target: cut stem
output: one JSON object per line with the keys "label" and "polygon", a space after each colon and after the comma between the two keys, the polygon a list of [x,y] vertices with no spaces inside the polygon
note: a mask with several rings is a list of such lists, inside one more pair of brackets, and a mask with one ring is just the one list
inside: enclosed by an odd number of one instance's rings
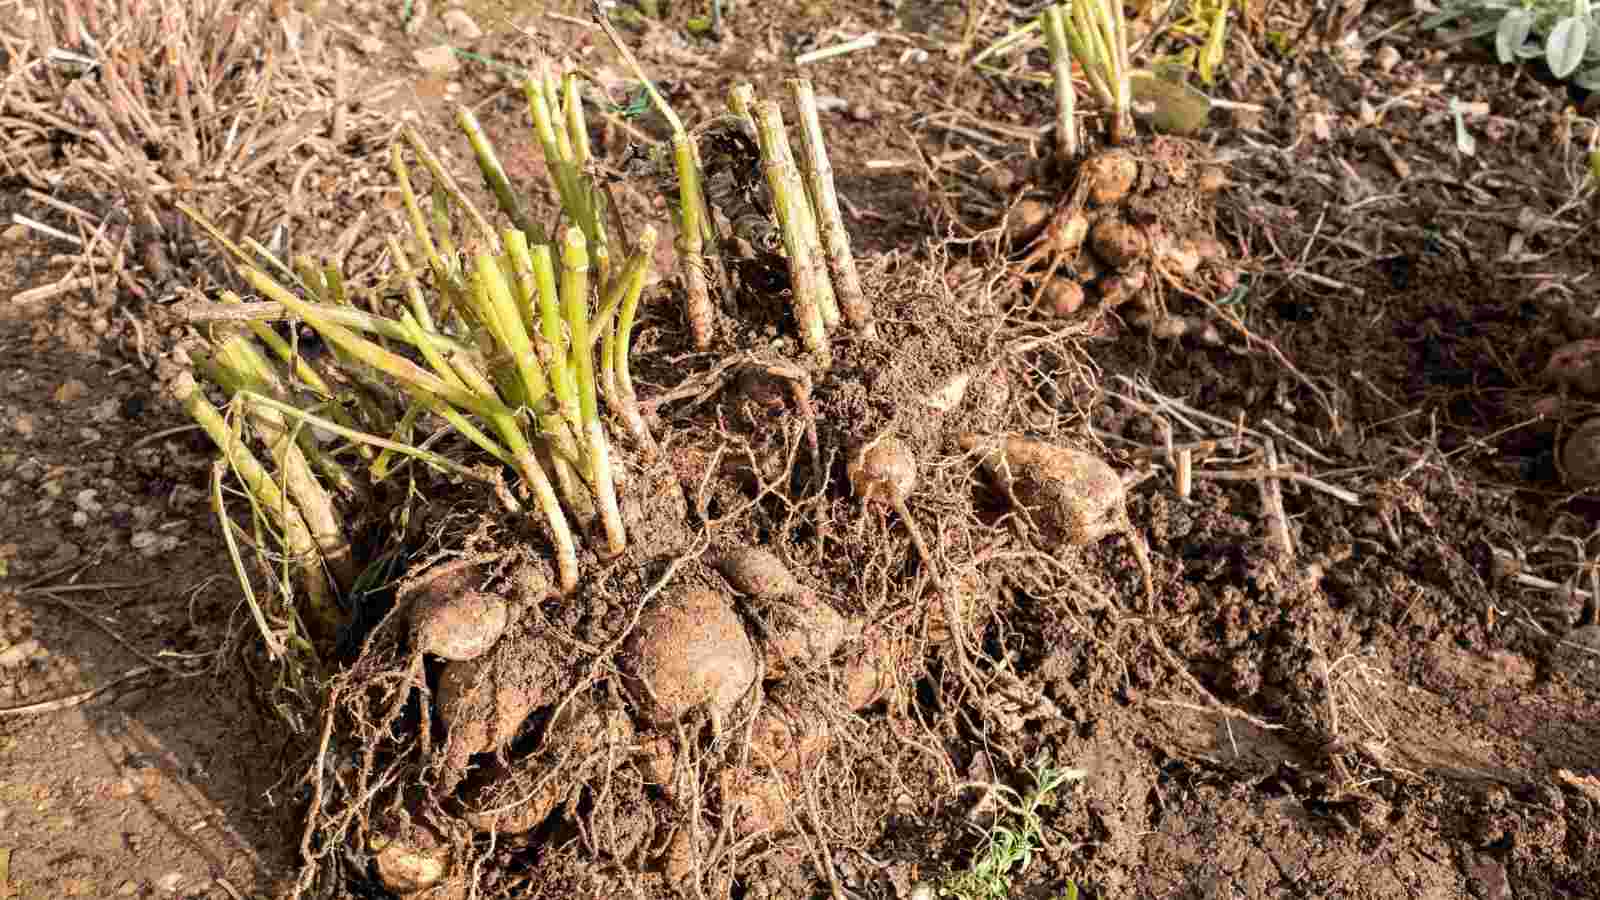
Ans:
{"label": "cut stem", "polygon": [[785,133],[780,109],[774,101],[762,101],[757,104],[755,114],[763,168],[779,218],[791,277],[796,319],[800,328],[802,343],[824,369],[831,367],[831,356],[819,295],[817,261],[811,255],[812,246],[805,236],[809,204]]}
{"label": "cut stem", "polygon": [[1056,139],[1058,162],[1064,165],[1077,158],[1080,151],[1079,136],[1075,117],[1076,93],[1072,78],[1072,58],[1063,22],[1063,9],[1058,5],[1051,5],[1044,10],[1042,18],[1044,32],[1052,64],[1057,107]]}
{"label": "cut stem", "polygon": [[833,172],[824,141],[812,83],[807,78],[789,81],[799,114],[805,164],[804,173],[810,184],[810,196],[832,280],[833,293],[846,322],[866,338],[876,338],[876,329],[861,284],[850,245],[850,238],[843,222],[833,178]]}

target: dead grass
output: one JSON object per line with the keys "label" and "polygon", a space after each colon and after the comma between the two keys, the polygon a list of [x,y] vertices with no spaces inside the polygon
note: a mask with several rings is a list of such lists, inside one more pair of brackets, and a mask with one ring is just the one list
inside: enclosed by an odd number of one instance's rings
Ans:
{"label": "dead grass", "polygon": [[[355,90],[357,71],[300,12],[219,0],[19,0],[10,4],[16,17],[0,33],[10,63],[0,93],[0,120],[8,137],[0,148],[0,174],[23,183],[50,220],[29,227],[43,234],[62,233],[75,250],[58,258],[70,265],[65,275],[27,299],[36,300],[85,289],[102,298],[121,290],[137,299],[170,300],[182,291],[225,277],[173,205],[181,200],[197,207],[235,239],[262,234],[281,258],[310,251],[336,259],[359,280],[371,275],[382,244],[363,199],[385,187],[365,183],[380,166],[363,166],[363,148],[385,148],[396,124],[373,103],[396,88],[394,82]],[[362,208],[353,221],[335,210]]]}

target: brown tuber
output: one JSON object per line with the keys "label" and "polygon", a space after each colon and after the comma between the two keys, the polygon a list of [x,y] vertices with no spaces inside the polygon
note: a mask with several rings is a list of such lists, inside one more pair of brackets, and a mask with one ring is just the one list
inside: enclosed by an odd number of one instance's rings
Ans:
{"label": "brown tuber", "polygon": [[501,640],[490,653],[472,660],[448,662],[441,673],[436,700],[438,712],[448,729],[444,782],[452,786],[464,772],[472,755],[496,750],[516,737],[528,715],[556,699],[558,667],[549,656],[547,639],[543,634],[518,628]]}
{"label": "brown tuber", "polygon": [[1018,511],[1033,523],[1043,539],[1052,544],[1085,545],[1126,529],[1124,490],[1120,477],[1106,462],[1087,452],[1024,438],[989,438],[970,434],[960,437],[961,448],[982,454],[982,466],[1002,491],[1026,508]]}
{"label": "brown tuber", "polygon": [[1063,218],[1059,216],[1051,220],[1048,233],[1050,245],[1048,251],[1059,257],[1069,259],[1077,255],[1089,233],[1089,221],[1083,213],[1075,210]]}
{"label": "brown tuber", "polygon": [[544,822],[568,794],[573,785],[571,777],[552,776],[541,759],[529,758],[507,766],[496,762],[473,774],[463,791],[461,819],[478,832],[496,832],[502,835],[518,835],[530,832]]}
{"label": "brown tuber", "polygon": [[1570,342],[1557,349],[1552,355],[1542,374],[1543,380],[1560,388],[1575,390],[1584,394],[1600,396],[1600,339],[1591,338]]}
{"label": "brown tuber", "polygon": [[1592,418],[1583,423],[1566,438],[1561,453],[1561,464],[1564,478],[1568,484],[1577,487],[1589,487],[1600,484],[1600,418]]}
{"label": "brown tuber", "polygon": [[1045,226],[1052,216],[1052,208],[1050,204],[1040,200],[1028,198],[1017,203],[1009,213],[1006,222],[1006,230],[1014,245],[1021,245],[1033,239]]}
{"label": "brown tuber", "polygon": [[[963,449],[981,454],[981,464],[1007,496],[1025,508],[1020,511],[1036,530],[1039,538],[1048,547],[1089,545],[1115,533],[1126,533],[1141,567],[1147,598],[1154,602],[1153,576],[1147,548],[1127,517],[1123,480],[1106,462],[1087,452],[1024,438],[997,438],[966,434],[959,441]],[[960,621],[959,612],[946,619]]]}
{"label": "brown tuber", "polygon": [[445,848],[419,849],[398,841],[391,841],[374,856],[379,879],[385,888],[394,894],[403,897],[411,896],[434,886],[443,879],[448,861],[448,852]]}
{"label": "brown tuber", "polygon": [[832,734],[828,721],[820,712],[795,703],[786,703],[781,696],[770,697],[753,723],[750,740],[751,757],[753,761],[791,775],[812,769],[817,765],[832,743]]}
{"label": "brown tuber", "polygon": [[1099,206],[1113,205],[1120,202],[1129,194],[1137,180],[1139,170],[1137,161],[1127,152],[1114,150],[1102,153],[1085,161],[1080,172],[1080,177],[1086,180],[1089,200]]}
{"label": "brown tuber", "polygon": [[1222,169],[1212,166],[1207,166],[1200,172],[1196,184],[1199,191],[1208,194],[1214,194],[1222,190],[1230,183],[1226,174]]}
{"label": "brown tuber", "polygon": [[868,443],[855,456],[847,467],[847,473],[855,494],[867,502],[877,502],[892,507],[906,525],[920,560],[937,579],[935,564],[916,522],[911,515],[906,501],[914,490],[917,482],[916,458],[901,440],[888,436],[882,436]]}
{"label": "brown tuber", "polygon": [[759,597],[779,597],[799,593],[803,588],[782,561],[773,553],[765,549],[745,547],[735,547],[719,550],[707,558],[733,589],[742,594]]}
{"label": "brown tuber", "polygon": [[845,655],[843,662],[836,671],[846,706],[853,711],[861,710],[885,698],[894,690],[900,663],[907,651],[903,637],[880,626],[870,626],[862,631],[860,649]]}
{"label": "brown tuber", "polygon": [[1071,318],[1083,305],[1086,296],[1083,287],[1071,278],[1053,278],[1044,285],[1040,303],[1043,314],[1056,318]]}
{"label": "brown tuber", "polygon": [[801,585],[775,555],[763,549],[737,548],[717,553],[711,562],[735,590],[749,597],[751,610],[760,620],[764,630],[763,657],[768,677],[781,677],[792,668],[806,668],[826,662],[852,631],[851,623],[812,590]]}
{"label": "brown tuber", "polygon": [[434,569],[404,586],[398,593],[399,601],[411,603],[410,618],[414,647],[419,651],[452,661],[472,660],[489,651],[504,631],[510,618],[509,606],[503,597],[476,590],[480,566],[474,561],[458,561]]}
{"label": "brown tuber", "polygon": [[624,647],[626,686],[642,714],[656,726],[668,727],[693,710],[705,707],[716,720],[723,720],[750,688],[756,677],[756,656],[741,620],[721,593],[704,587],[686,587],[662,596],[644,613]]}
{"label": "brown tuber", "polygon": [[1217,347],[1223,345],[1223,338],[1219,329],[1212,323],[1199,317],[1168,314],[1164,317],[1157,318],[1153,316],[1143,323],[1135,322],[1143,327],[1148,327],[1153,337],[1164,340],[1178,340],[1186,337],[1204,346]]}
{"label": "brown tuber", "polygon": [[1144,292],[1149,280],[1148,272],[1142,268],[1134,268],[1108,276],[1100,284],[1100,291],[1103,304],[1108,307],[1115,308],[1138,298]]}
{"label": "brown tuber", "polygon": [[450,860],[449,847],[439,833],[408,809],[406,813],[395,815],[370,838],[369,846],[373,853],[377,876],[384,887],[397,896],[412,897],[437,886],[446,876]]}
{"label": "brown tuber", "polygon": [[1091,231],[1091,241],[1095,254],[1108,265],[1119,270],[1127,268],[1145,259],[1149,251],[1148,238],[1142,230],[1118,218],[1106,217],[1096,222]]}
{"label": "brown tuber", "polygon": [[912,493],[917,481],[917,470],[915,457],[903,442],[893,437],[882,437],[868,444],[856,455],[847,468],[850,481],[855,494],[867,501],[875,501],[898,509]]}

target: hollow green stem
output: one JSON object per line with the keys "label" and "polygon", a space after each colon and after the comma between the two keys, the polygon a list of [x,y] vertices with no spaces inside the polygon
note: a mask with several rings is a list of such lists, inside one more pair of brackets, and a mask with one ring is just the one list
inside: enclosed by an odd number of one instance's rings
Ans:
{"label": "hollow green stem", "polygon": [[337,633],[341,617],[329,590],[315,542],[299,511],[260,462],[205,397],[192,375],[183,372],[174,381],[170,392],[186,412],[211,438],[252,496],[271,516],[281,531],[285,551],[299,569],[307,596],[307,608],[302,612],[320,644],[329,645]]}
{"label": "hollow green stem", "polygon": [[1079,152],[1079,135],[1075,116],[1076,106],[1076,93],[1072,78],[1072,57],[1063,22],[1063,11],[1059,5],[1051,5],[1044,10],[1041,18],[1052,66],[1057,107],[1056,138],[1058,161],[1064,164],[1077,158]]}
{"label": "hollow green stem", "polygon": [[487,185],[493,193],[500,208],[508,217],[517,231],[534,236],[535,240],[543,242],[542,229],[528,218],[521,199],[511,185],[492,145],[472,111],[464,106],[457,109],[457,124],[466,135],[475,155],[479,169]]}
{"label": "hollow green stem", "polygon": [[626,548],[626,537],[616,495],[614,479],[609,457],[609,447],[599,415],[593,354],[588,332],[588,310],[589,274],[587,253],[582,231],[570,226],[565,235],[562,250],[562,266],[561,297],[567,325],[572,337],[573,354],[584,432],[600,514],[607,539],[607,548],[611,555],[621,554]]}

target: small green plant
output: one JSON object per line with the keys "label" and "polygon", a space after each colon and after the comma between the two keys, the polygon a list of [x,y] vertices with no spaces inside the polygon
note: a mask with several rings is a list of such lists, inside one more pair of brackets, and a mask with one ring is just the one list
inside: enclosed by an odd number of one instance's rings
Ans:
{"label": "small green plant", "polygon": [[[1043,824],[1040,811],[1054,803],[1058,792],[1064,785],[1085,779],[1087,772],[1081,769],[1055,767],[1042,753],[1026,770],[1034,785],[1022,794],[1002,785],[993,786],[1003,813],[989,829],[984,843],[968,870],[948,876],[939,886],[938,895],[963,900],[1004,900],[1009,897],[1013,876],[1025,870],[1031,861],[1034,853],[1043,846]],[[1076,884],[1069,882],[1063,896],[1074,899],[1077,894]]]}
{"label": "small green plant", "polygon": [[1210,87],[1214,82],[1216,69],[1224,59],[1227,41],[1227,24],[1232,0],[1195,0],[1184,17],[1173,23],[1170,31],[1198,40],[1198,44],[1188,46],[1173,56],[1168,61],[1198,74],[1202,83]]}
{"label": "small green plant", "polygon": [[1459,21],[1465,25],[1460,37],[1471,40],[1493,36],[1497,55],[1502,64],[1543,57],[1555,78],[1573,82],[1588,90],[1600,90],[1600,9],[1590,0],[1449,0],[1440,11],[1423,22],[1424,27],[1437,28]]}

